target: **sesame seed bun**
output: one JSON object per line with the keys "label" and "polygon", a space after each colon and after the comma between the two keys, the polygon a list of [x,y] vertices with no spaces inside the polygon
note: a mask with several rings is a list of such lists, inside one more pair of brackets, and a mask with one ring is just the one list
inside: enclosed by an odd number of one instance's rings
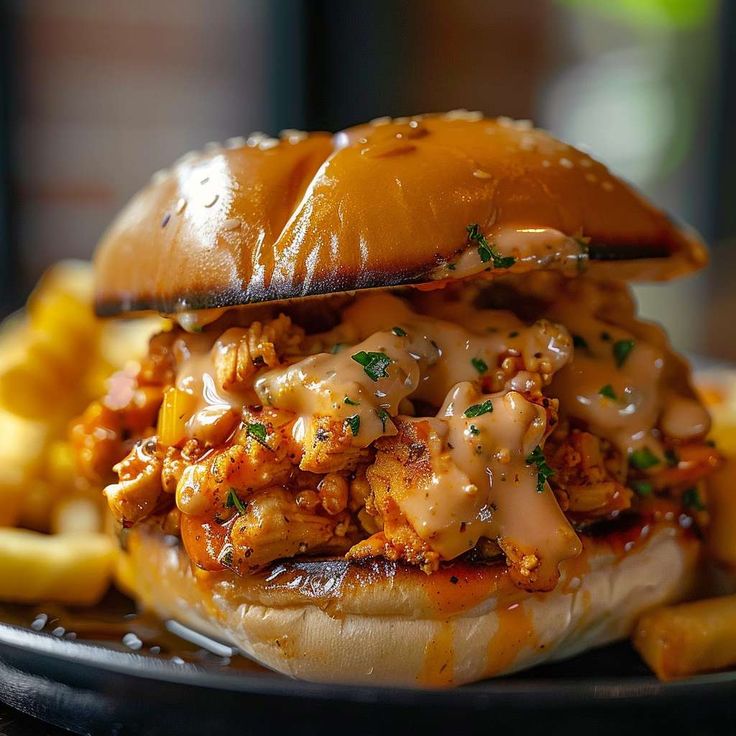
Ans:
{"label": "sesame seed bun", "polygon": [[[586,154],[523,122],[484,119],[477,113],[457,112],[393,120],[380,120],[335,134],[284,131],[279,140],[257,135],[190,153],[152,179],[126,206],[103,237],[95,258],[97,310],[102,316],[149,309],[170,313],[405,284],[419,284],[437,279],[437,270],[471,247],[466,228],[475,224],[491,241],[503,229],[552,230],[587,243],[591,270],[617,278],[665,279],[700,268],[706,261],[705,249],[696,235],[680,227],[628,185]],[[542,260],[526,269],[549,266]]]}

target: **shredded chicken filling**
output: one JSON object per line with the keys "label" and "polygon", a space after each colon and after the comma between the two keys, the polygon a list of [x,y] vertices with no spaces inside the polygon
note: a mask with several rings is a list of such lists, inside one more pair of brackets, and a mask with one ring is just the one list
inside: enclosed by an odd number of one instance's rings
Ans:
{"label": "shredded chicken filling", "polygon": [[636,508],[656,493],[691,497],[700,480],[718,464],[718,453],[704,443],[709,419],[689,386],[686,366],[671,351],[660,329],[636,320],[632,300],[626,288],[541,273],[505,277],[489,287],[458,287],[424,293],[370,292],[339,308],[339,324],[321,331],[295,312],[260,309],[257,322],[248,308],[237,309],[193,335],[178,327],[154,337],[145,363],[112,376],[107,395],[91,406],[71,430],[81,473],[109,483],[105,492],[112,511],[126,527],[156,515],[178,530],[193,562],[206,569],[252,573],[277,559],[309,554],[344,554],[353,559],[379,555],[422,567],[427,572],[463,555],[504,559],[514,582],[528,590],[549,590],[557,583],[559,563],[580,553],[580,533],[588,526]]}

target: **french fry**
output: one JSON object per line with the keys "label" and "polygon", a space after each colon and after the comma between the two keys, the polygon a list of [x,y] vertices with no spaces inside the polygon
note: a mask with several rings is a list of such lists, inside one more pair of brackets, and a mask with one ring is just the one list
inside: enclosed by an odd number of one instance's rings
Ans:
{"label": "french fry", "polygon": [[101,599],[110,584],[116,557],[116,541],[104,534],[56,535],[46,535],[21,529],[0,529],[0,600],[22,603],[50,601],[75,605],[93,605]]}
{"label": "french fry", "polygon": [[707,530],[707,544],[710,555],[714,560],[731,571],[736,573],[736,458],[731,457],[727,459],[723,466],[709,479],[708,490],[708,507],[710,521]]}
{"label": "french fry", "polygon": [[660,680],[670,680],[725,668],[736,664],[736,594],[657,609],[645,615],[638,622],[633,638],[633,645]]}
{"label": "french fry", "polygon": [[103,524],[101,504],[88,497],[80,496],[73,496],[61,500],[53,506],[51,518],[51,530],[53,534],[62,535],[67,534],[76,535],[80,534],[101,532]]}

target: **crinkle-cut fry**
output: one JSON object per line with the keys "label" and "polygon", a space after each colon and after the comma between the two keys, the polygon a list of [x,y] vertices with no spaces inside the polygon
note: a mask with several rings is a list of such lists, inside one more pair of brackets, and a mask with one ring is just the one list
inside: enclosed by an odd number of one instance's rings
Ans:
{"label": "crinkle-cut fry", "polygon": [[660,680],[672,680],[721,669],[736,665],[736,594],[657,609],[643,616],[639,621],[633,635],[634,646]]}
{"label": "crinkle-cut fry", "polygon": [[93,605],[100,600],[109,587],[114,569],[116,554],[116,544],[114,539],[104,534],[46,535],[21,529],[0,529],[0,600],[22,603],[32,603],[50,601],[75,605]]}

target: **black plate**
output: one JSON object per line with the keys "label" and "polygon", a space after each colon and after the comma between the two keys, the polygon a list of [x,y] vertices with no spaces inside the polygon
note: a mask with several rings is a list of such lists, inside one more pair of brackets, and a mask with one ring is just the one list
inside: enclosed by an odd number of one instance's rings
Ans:
{"label": "black plate", "polygon": [[[216,644],[183,641],[167,633],[150,618],[136,616],[128,600],[115,595],[93,614],[52,609],[41,632],[29,629],[39,610],[12,606],[0,610],[0,630],[0,700],[25,713],[79,733],[135,734],[140,733],[215,734],[236,728],[241,733],[327,734],[339,730],[351,734],[422,731],[469,734],[503,727],[506,733],[527,733],[531,725],[543,726],[545,734],[595,727],[595,736],[632,727],[657,731],[666,724],[670,729],[722,734],[736,731],[736,671],[665,684],[656,682],[626,643],[605,647],[573,659],[515,675],[447,691],[318,684],[295,681],[263,669],[236,655],[225,658]],[[120,631],[138,631],[139,638],[126,641],[140,650],[132,651],[121,642]],[[74,634],[60,627],[72,621]]]}

